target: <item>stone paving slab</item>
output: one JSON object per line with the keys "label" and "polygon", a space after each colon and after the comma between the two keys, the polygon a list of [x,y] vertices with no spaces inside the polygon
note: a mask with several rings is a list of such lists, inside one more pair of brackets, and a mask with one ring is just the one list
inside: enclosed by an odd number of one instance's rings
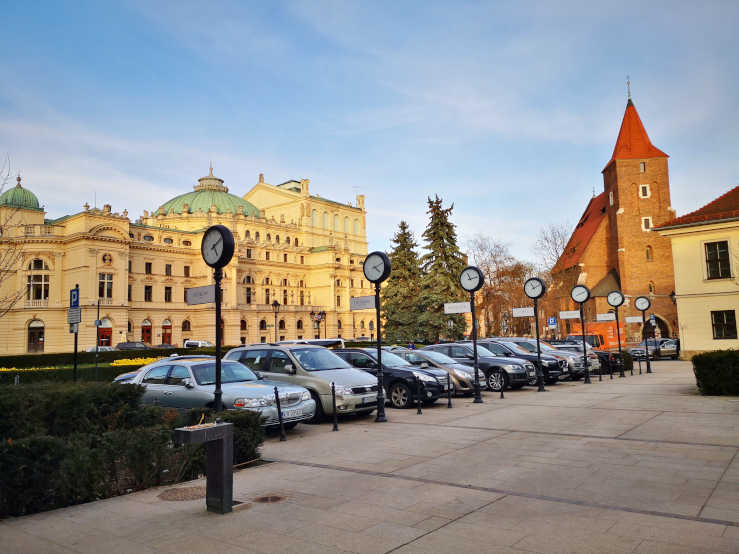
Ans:
{"label": "stone paving slab", "polygon": [[[441,552],[645,552],[739,552],[739,445],[733,400],[695,396],[688,363],[657,362],[654,374],[592,384],[562,383],[543,395],[531,390],[511,391],[503,401],[488,392],[482,405],[456,398],[451,411],[442,404],[424,409],[422,417],[413,410],[388,410],[389,424],[375,424],[372,418],[341,420],[339,433],[332,432],[330,424],[298,426],[284,443],[270,436],[263,447],[264,457],[283,460],[234,473],[234,498],[242,502],[231,514],[218,515],[205,512],[204,500],[166,501],[159,498],[164,487],[30,516],[0,521],[0,553],[9,552],[142,552],[330,553]],[[259,503],[257,498],[267,495],[282,497],[277,503]],[[203,486],[203,479],[176,487]]]}

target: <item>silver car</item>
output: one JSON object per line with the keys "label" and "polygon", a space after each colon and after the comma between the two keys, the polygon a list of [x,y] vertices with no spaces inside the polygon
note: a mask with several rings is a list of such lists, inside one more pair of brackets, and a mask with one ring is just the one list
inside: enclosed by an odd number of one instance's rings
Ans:
{"label": "silver car", "polygon": [[[146,365],[136,372],[131,372],[118,376],[114,382],[138,384],[146,388],[142,399],[143,403],[184,410],[193,408],[212,407],[214,401],[215,381],[215,358],[211,356],[174,356]],[[284,383],[274,383],[260,379],[248,368],[239,362],[223,360],[222,365],[222,404],[225,409],[243,409],[261,413],[264,427],[279,425],[279,420],[274,392],[274,386],[278,388],[283,421],[286,428],[293,428],[298,422],[313,419],[317,405],[306,388]]]}

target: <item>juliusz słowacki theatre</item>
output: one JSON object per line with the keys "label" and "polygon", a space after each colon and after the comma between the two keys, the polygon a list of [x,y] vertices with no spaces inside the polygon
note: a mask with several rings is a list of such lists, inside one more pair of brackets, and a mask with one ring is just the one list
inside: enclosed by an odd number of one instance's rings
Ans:
{"label": "juliusz s\u0142owacki theatre", "polygon": [[[290,180],[276,186],[266,183],[261,173],[257,183],[242,196],[233,195],[211,168],[208,175],[199,179],[193,190],[172,199],[133,222],[125,209],[119,213],[106,204],[100,209],[84,205],[80,212],[49,220],[38,199],[20,179],[0,196],[1,247],[4,263],[0,293],[6,313],[0,319],[0,354],[70,351],[74,342],[67,323],[70,290],[79,284],[82,321],[79,327],[79,349],[94,347],[98,333],[101,345],[112,345],[129,340],[152,344],[181,344],[188,339],[215,341],[215,326],[212,304],[190,306],[185,303],[185,289],[212,284],[212,270],[201,260],[200,245],[204,230],[215,223],[229,226],[236,239],[236,255],[225,269],[222,324],[225,345],[318,337],[375,337],[373,312],[350,312],[349,297],[372,294],[360,265],[367,253],[364,195],[357,195],[354,203],[335,202],[310,193],[308,179]],[[98,302],[100,306],[100,330],[96,330]]]}

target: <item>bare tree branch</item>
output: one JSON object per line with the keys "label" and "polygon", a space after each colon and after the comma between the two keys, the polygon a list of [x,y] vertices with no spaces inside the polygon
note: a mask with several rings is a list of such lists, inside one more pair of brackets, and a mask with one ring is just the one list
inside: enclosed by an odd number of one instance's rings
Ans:
{"label": "bare tree branch", "polygon": [[571,234],[572,226],[566,222],[561,223],[551,223],[547,224],[539,230],[534,250],[542,269],[547,272],[550,272],[564,251]]}

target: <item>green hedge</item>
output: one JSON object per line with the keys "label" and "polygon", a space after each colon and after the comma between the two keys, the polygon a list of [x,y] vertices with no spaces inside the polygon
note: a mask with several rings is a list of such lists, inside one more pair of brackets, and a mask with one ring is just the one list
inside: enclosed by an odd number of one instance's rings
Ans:
{"label": "green hedge", "polygon": [[628,352],[624,351],[623,350],[621,354],[625,373],[627,371],[631,371],[633,368],[633,359],[632,355]]}
{"label": "green hedge", "polygon": [[174,428],[196,422],[205,414],[207,422],[217,416],[234,424],[234,464],[259,458],[258,449],[264,439],[259,414],[237,410],[214,414],[208,409],[183,413],[139,404],[143,389],[136,385],[70,384],[40,384],[21,387],[6,387],[0,390],[0,516],[17,516],[112,496],[149,487],[198,477],[205,472],[205,448],[201,445],[175,446],[172,440]]}
{"label": "green hedge", "polygon": [[739,350],[721,350],[696,355],[692,357],[693,369],[699,391],[705,395],[739,395]]}
{"label": "green hedge", "polygon": [[[6,371],[0,372],[0,386],[5,385],[11,385],[15,384],[15,378],[18,377],[18,384],[24,385],[34,383],[44,382],[63,383],[74,381],[74,372],[73,368],[61,368],[59,369],[26,369],[18,371]],[[77,374],[79,382],[101,382],[110,383],[117,375],[130,371],[134,371],[142,366],[121,366],[115,367],[106,365],[96,368],[98,369],[88,367],[82,368],[78,368]]]}

